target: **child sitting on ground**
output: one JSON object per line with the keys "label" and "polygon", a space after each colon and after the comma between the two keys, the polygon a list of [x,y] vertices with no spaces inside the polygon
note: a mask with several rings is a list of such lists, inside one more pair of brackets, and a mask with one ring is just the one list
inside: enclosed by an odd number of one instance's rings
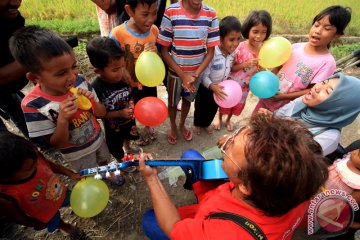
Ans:
{"label": "child sitting on ground", "polygon": [[[83,169],[105,164],[109,161],[111,157],[99,124],[95,117],[103,117],[106,113],[106,109],[98,100],[95,92],[83,76],[79,75],[73,50],[62,38],[49,30],[33,26],[28,26],[15,33],[10,40],[10,47],[12,54],[19,63],[28,71],[27,78],[37,84],[25,97],[22,102],[22,107],[31,140],[42,142],[49,146],[59,149],[74,170],[79,171]],[[76,95],[85,99],[88,106],[81,106]],[[70,93],[70,89],[77,90],[77,94]]]}
{"label": "child sitting on ground", "polygon": [[129,140],[135,140],[139,138],[136,128],[133,111],[134,109],[133,102],[131,96],[131,87],[127,82],[126,78],[127,71],[125,67],[125,54],[123,50],[117,46],[115,42],[111,39],[103,37],[103,38],[98,37],[91,40],[88,44],[86,50],[91,63],[95,69],[95,71],[98,75],[92,84],[101,102],[104,104],[107,111],[104,121],[106,140],[108,146],[111,154],[119,161],[124,157],[124,150],[128,153],[134,153],[140,151],[130,147]]}
{"label": "child sitting on ground", "polygon": [[9,132],[0,132],[0,139],[0,209],[1,215],[6,217],[10,221],[39,230],[46,228],[50,232],[60,229],[69,235],[71,239],[79,239],[85,234],[75,227],[64,222],[60,217],[59,209],[64,206],[68,206],[70,199],[70,192],[55,173],[58,173],[67,176],[71,179],[76,180],[80,178],[79,174],[75,173],[71,170],[47,160],[37,150],[28,140]]}

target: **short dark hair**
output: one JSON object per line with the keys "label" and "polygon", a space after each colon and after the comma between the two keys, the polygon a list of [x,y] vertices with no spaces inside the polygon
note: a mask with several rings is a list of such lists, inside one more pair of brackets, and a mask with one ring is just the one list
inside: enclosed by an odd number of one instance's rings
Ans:
{"label": "short dark hair", "polygon": [[136,8],[138,4],[143,4],[143,5],[147,4],[150,7],[153,3],[157,3],[157,0],[126,0],[126,4],[130,6],[130,8],[134,11]]}
{"label": "short dark hair", "polygon": [[96,37],[88,42],[86,49],[89,59],[91,63],[94,67],[99,69],[103,69],[108,66],[109,63],[113,60],[118,60],[125,56],[125,52],[115,43],[115,41],[107,37]]}
{"label": "short dark hair", "polygon": [[72,54],[73,51],[70,45],[62,38],[55,33],[48,29],[42,28],[35,26],[27,26],[15,32],[11,38],[9,42],[10,50],[15,59],[28,71],[36,73],[42,70],[42,66],[47,61],[53,58],[61,56],[65,54]]}
{"label": "short dark hair", "polygon": [[351,20],[351,8],[338,5],[334,5],[327,8],[323,10],[317,15],[315,17],[312,24],[313,24],[317,21],[318,21],[327,16],[329,16],[329,21],[331,25],[335,26],[337,30],[336,33],[342,35],[344,34],[344,31],[347,26]]}
{"label": "short dark hair", "polygon": [[34,160],[38,158],[37,151],[34,145],[28,140],[24,138],[14,134],[7,131],[0,132],[0,178],[11,178],[16,172],[20,170],[24,163],[28,159],[34,159]]}
{"label": "short dark hair", "polygon": [[325,158],[322,154],[322,148],[313,138],[312,134],[306,127],[295,121],[290,119],[283,119],[261,114],[252,117],[249,122],[245,147],[245,157],[247,163],[244,170],[239,172],[239,177],[250,191],[250,195],[246,198],[253,203],[268,216],[279,216],[284,214],[301,203],[309,199],[318,191],[320,187],[326,180],[328,176],[327,163]]}
{"label": "short dark hair", "polygon": [[271,16],[268,11],[262,10],[257,10],[251,12],[244,21],[243,23],[242,30],[242,34],[245,39],[248,39],[251,28],[256,25],[260,24],[264,25],[267,29],[265,40],[267,40],[271,34],[272,30],[272,20]]}
{"label": "short dark hair", "polygon": [[239,20],[234,16],[226,16],[220,21],[219,25],[220,37],[224,37],[232,31],[241,32],[241,24]]}

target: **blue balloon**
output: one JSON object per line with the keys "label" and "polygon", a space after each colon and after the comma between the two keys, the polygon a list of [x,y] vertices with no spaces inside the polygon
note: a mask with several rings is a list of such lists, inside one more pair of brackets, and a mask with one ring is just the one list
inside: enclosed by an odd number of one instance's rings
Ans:
{"label": "blue balloon", "polygon": [[271,72],[269,71],[263,71],[256,73],[250,80],[250,89],[252,93],[256,96],[260,98],[269,98],[273,96],[278,92],[279,88],[279,80],[277,76]]}
{"label": "blue balloon", "polygon": [[180,157],[181,160],[202,160],[206,159],[202,156],[202,154],[197,151],[193,149],[189,149],[185,151],[184,151],[182,155]]}

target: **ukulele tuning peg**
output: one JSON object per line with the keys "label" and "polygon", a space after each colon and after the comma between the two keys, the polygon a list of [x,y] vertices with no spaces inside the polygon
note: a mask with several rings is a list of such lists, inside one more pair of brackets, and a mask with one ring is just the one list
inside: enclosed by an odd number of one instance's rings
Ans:
{"label": "ukulele tuning peg", "polygon": [[119,176],[120,174],[120,170],[118,169],[114,172],[115,176]]}
{"label": "ukulele tuning peg", "polygon": [[94,179],[101,180],[102,178],[102,176],[98,173],[96,173],[94,177]]}

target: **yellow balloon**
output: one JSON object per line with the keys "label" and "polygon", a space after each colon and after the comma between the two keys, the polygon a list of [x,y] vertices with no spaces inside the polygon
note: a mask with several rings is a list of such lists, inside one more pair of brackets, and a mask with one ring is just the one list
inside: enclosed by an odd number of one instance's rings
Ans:
{"label": "yellow balloon", "polygon": [[92,217],[98,214],[103,211],[107,204],[109,199],[109,190],[107,186],[103,181],[95,179],[91,177],[87,177],[89,178],[82,179],[75,185],[71,193],[70,200],[70,204],[72,208],[76,215],[80,217],[87,218]]}
{"label": "yellow balloon", "polygon": [[71,87],[73,88],[70,88],[70,92],[74,94],[75,96],[76,97],[77,97],[76,101],[77,105],[80,109],[87,110],[91,109],[92,105],[90,100],[86,97],[82,95],[78,95],[77,93],[77,89],[75,87]]}
{"label": "yellow balloon", "polygon": [[259,52],[259,65],[263,67],[264,68],[272,68],[277,67],[283,64],[290,58],[291,52],[291,44],[286,38],[282,37],[274,37],[264,42],[264,43]]}
{"label": "yellow balloon", "polygon": [[135,73],[137,78],[141,84],[145,86],[152,87],[160,85],[163,80],[164,80],[165,74],[165,68],[164,64],[162,60],[158,55],[158,54],[154,52],[144,51],[139,56],[136,62],[135,67]]}

